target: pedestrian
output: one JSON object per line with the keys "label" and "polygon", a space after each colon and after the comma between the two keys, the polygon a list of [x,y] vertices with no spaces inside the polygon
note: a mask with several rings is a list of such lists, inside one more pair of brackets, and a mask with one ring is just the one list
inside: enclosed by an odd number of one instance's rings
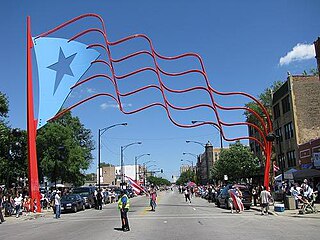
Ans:
{"label": "pedestrian", "polygon": [[231,210],[232,215],[233,213],[234,208],[232,194],[233,189],[232,188],[228,190],[229,195],[228,202],[229,206]]}
{"label": "pedestrian", "polygon": [[150,192],[150,201],[151,211],[155,211],[156,205],[157,194],[154,188],[152,188]]}
{"label": "pedestrian", "polygon": [[55,206],[55,218],[58,219],[60,218],[61,212],[61,200],[60,193],[62,193],[58,190],[57,190],[54,198]]}
{"label": "pedestrian", "polygon": [[291,186],[290,193],[291,191],[291,196],[293,196],[295,200],[295,205],[297,210],[298,209],[300,190],[299,184],[297,182],[292,188]]}
{"label": "pedestrian", "polygon": [[128,219],[127,213],[128,213],[130,205],[130,201],[128,197],[125,193],[124,190],[121,190],[120,195],[120,197],[118,201],[118,208],[120,211],[122,227],[123,232],[130,231]]}
{"label": "pedestrian", "polygon": [[261,215],[266,215],[264,214],[268,215],[269,205],[270,200],[271,202],[271,196],[270,192],[266,190],[264,186],[261,187],[262,190],[260,194],[261,213]]}
{"label": "pedestrian", "polygon": [[25,196],[25,199],[23,203],[23,207],[26,215],[30,215],[29,214],[31,210],[31,198],[27,196]]}
{"label": "pedestrian", "polygon": [[190,192],[188,188],[186,187],[184,191],[185,199],[187,203],[188,200],[191,204],[190,193]]}
{"label": "pedestrian", "polygon": [[2,222],[5,222],[2,212],[3,199],[3,195],[2,188],[0,188],[0,224],[2,224]]}
{"label": "pedestrian", "polygon": [[254,206],[257,206],[258,190],[257,187],[254,186],[252,189],[253,202]]}
{"label": "pedestrian", "polygon": [[100,188],[99,190],[96,197],[97,197],[97,200],[98,208],[96,209],[101,210],[102,210],[102,202],[103,198],[102,193]]}
{"label": "pedestrian", "polygon": [[237,189],[234,185],[229,191],[229,195],[232,200],[233,207],[236,211],[238,213],[242,213],[240,212],[244,211],[244,207],[241,199],[242,197],[242,193],[238,187]]}
{"label": "pedestrian", "polygon": [[18,218],[20,214],[20,212],[22,201],[22,195],[18,193],[17,193],[15,198],[14,199],[14,204],[15,208],[16,218]]}
{"label": "pedestrian", "polygon": [[94,193],[94,197],[93,195],[94,201],[94,205],[95,209],[99,209],[98,205],[98,201],[97,196],[98,192],[95,188]]}

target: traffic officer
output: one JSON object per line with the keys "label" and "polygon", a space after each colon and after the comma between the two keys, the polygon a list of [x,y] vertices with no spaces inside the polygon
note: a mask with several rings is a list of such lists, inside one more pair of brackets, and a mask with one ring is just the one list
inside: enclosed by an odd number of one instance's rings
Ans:
{"label": "traffic officer", "polygon": [[121,194],[119,199],[118,202],[118,208],[120,211],[121,216],[122,230],[126,232],[126,231],[130,231],[128,219],[127,214],[129,210],[130,205],[130,201],[128,197],[125,193],[124,190],[121,190]]}

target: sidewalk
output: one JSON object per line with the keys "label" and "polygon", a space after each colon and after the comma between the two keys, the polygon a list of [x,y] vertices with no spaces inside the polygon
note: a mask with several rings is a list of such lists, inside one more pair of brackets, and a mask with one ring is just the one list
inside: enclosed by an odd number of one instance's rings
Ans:
{"label": "sidewalk", "polygon": [[[299,214],[299,209],[289,210],[285,209],[285,211],[283,212],[278,212],[274,211],[274,207],[273,205],[269,207],[269,214],[273,215],[274,216],[282,216],[291,217],[308,218],[313,218],[320,219],[320,203],[315,203],[315,205],[318,211],[318,213],[303,214]],[[251,206],[251,210],[255,210],[260,212],[261,210],[260,206]]]}
{"label": "sidewalk", "polygon": [[13,215],[9,217],[5,217],[5,221],[10,222],[24,221],[29,220],[33,220],[37,218],[44,217],[52,217],[54,216],[53,211],[52,209],[45,209],[40,212],[42,213],[33,213],[31,212],[27,214],[24,213],[18,217],[17,219],[15,215]]}

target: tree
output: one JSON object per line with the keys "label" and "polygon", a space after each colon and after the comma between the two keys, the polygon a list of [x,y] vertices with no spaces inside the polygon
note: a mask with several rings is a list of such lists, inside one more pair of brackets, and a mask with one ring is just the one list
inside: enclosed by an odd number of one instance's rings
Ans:
{"label": "tree", "polygon": [[183,185],[190,181],[193,181],[195,178],[195,173],[190,169],[189,169],[186,171],[181,173],[180,177],[179,178],[176,182],[177,185]]}
{"label": "tree", "polygon": [[230,144],[229,149],[225,149],[221,152],[220,157],[214,164],[212,171],[212,175],[214,179],[219,180],[223,180],[225,174],[230,181],[239,181],[244,178],[249,178],[255,175],[259,172],[260,167],[259,166],[259,161],[250,151],[249,147],[245,146],[238,141],[234,144]]}
{"label": "tree", "polygon": [[[271,117],[272,115],[272,94],[276,91],[282,86],[283,82],[281,81],[275,81],[271,86],[270,88],[265,89],[263,93],[261,93],[258,97],[258,99],[261,103],[267,110],[267,111]],[[258,113],[259,116],[265,116],[265,115],[257,103],[252,101],[244,105],[246,106],[246,107],[251,109]],[[261,124],[255,116],[251,112],[247,111],[246,110],[244,114],[246,117],[246,121],[252,123],[256,124],[256,125],[261,127]]]}
{"label": "tree", "polygon": [[110,163],[107,163],[104,162],[100,163],[100,165],[101,169],[103,167],[111,167],[115,166]]}
{"label": "tree", "polygon": [[19,178],[25,178],[27,175],[28,166],[27,163],[27,136],[26,131],[18,129],[12,129],[8,128],[5,132],[5,138],[4,145],[0,147],[2,148],[0,159],[0,182],[5,182],[8,187],[12,187],[13,182],[15,186],[19,185],[21,186],[23,185]]}
{"label": "tree", "polygon": [[26,132],[19,129],[11,129],[8,125],[7,119],[9,110],[9,102],[6,95],[0,92],[0,150],[0,183],[5,183],[10,188],[12,183],[19,184],[19,178],[26,176],[27,172],[26,133]]}
{"label": "tree", "polygon": [[147,176],[147,181],[151,184],[155,185],[156,186],[162,186],[164,185],[169,186],[171,185],[170,181],[169,181],[166,179],[161,178],[153,176],[149,176],[148,178]]}
{"label": "tree", "polygon": [[6,95],[4,93],[0,92],[0,121],[3,121],[3,118],[6,118],[9,111],[9,102]]}
{"label": "tree", "polygon": [[97,178],[97,174],[93,173],[88,173],[90,174],[86,174],[85,180],[88,181],[92,181],[96,182]]}
{"label": "tree", "polygon": [[91,152],[94,148],[91,132],[90,130],[86,129],[77,117],[72,117],[71,113],[68,112],[56,121],[49,123],[39,130],[37,140],[37,147],[38,157],[40,164],[40,171],[43,176],[47,176],[52,181],[60,180],[64,182],[72,183],[76,186],[84,184],[85,176],[84,171],[89,167],[92,160]]}

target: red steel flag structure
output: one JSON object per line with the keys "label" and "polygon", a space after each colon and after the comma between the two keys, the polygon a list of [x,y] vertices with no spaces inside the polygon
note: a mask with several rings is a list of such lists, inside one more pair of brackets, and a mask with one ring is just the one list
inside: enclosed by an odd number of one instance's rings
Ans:
{"label": "red steel flag structure", "polygon": [[[49,121],[56,119],[68,111],[92,99],[103,96],[113,99],[119,105],[119,110],[125,114],[133,114],[152,107],[160,107],[164,109],[169,119],[174,125],[184,128],[191,128],[209,124],[219,128],[221,135],[225,141],[233,141],[247,139],[255,141],[263,151],[265,160],[264,186],[269,189],[269,176],[272,140],[273,131],[270,117],[266,109],[259,101],[249,94],[241,92],[219,92],[211,86],[201,57],[195,53],[186,53],[170,57],[161,55],[156,51],[150,38],[143,34],[132,35],[113,42],[108,40],[105,24],[102,18],[96,14],[89,13],[81,15],[33,38],[30,32],[30,17],[28,17],[27,49],[28,103],[28,141],[29,173],[31,197],[39,200],[39,195],[35,138],[36,138],[36,124],[39,129]],[[102,91],[79,101],[59,112],[64,102],[73,89],[86,83],[98,79],[107,80],[112,87],[111,91]],[[172,112],[184,112],[201,108],[205,108],[212,112],[212,121],[207,121],[194,124],[183,124],[174,118]],[[130,111],[126,110],[122,103],[125,98],[151,89],[159,92],[160,101],[156,101],[154,96],[147,96],[151,103]],[[262,116],[250,108],[237,106],[229,107],[220,105],[215,99],[215,95],[220,96],[241,96],[255,102],[263,112]],[[31,53],[33,46],[36,54],[39,80],[39,112],[38,121],[34,119],[33,111]],[[119,58],[114,58],[110,48],[133,40],[139,39],[146,43],[147,49],[134,52]],[[168,94],[178,94],[183,96],[188,93],[199,93],[206,97],[207,102],[184,106],[177,106],[169,101]],[[72,26],[87,19],[96,20],[100,27],[89,28],[69,37],[60,38],[52,37],[53,34],[59,33],[59,30]],[[153,73],[156,79],[156,83],[143,85],[125,93],[122,88],[128,78],[147,72]],[[152,60],[148,66],[139,68],[119,76],[114,65],[134,59],[140,56],[146,56]],[[224,122],[220,117],[220,111],[239,111],[237,110],[247,111],[256,117],[258,124],[248,122]],[[181,60],[186,58],[191,59],[200,67],[182,71],[170,72],[164,70],[158,65],[161,60],[172,65],[175,60]],[[255,129],[260,137],[243,136],[229,139],[225,134],[224,127],[249,126]],[[192,75],[199,76],[202,85],[183,86],[184,81],[179,82],[181,88],[177,89],[170,87],[165,83],[164,78],[173,78]],[[110,74],[100,73],[81,79],[85,72],[93,65],[105,66]],[[96,34],[100,42],[85,44],[78,40],[89,34]]]}

